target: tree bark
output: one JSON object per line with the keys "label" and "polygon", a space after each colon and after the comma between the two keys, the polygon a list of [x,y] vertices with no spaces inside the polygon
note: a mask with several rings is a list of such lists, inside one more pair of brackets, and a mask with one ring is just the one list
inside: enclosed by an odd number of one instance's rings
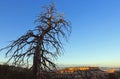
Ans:
{"label": "tree bark", "polygon": [[43,36],[39,36],[41,37],[37,36],[39,37],[36,39],[38,39],[37,42],[38,42],[36,47],[35,50],[33,61],[33,69],[34,79],[43,79],[39,76],[41,76],[41,68],[40,70],[41,66],[41,60],[42,48],[41,47],[43,39]]}
{"label": "tree bark", "polygon": [[38,71],[38,64],[39,52],[39,46],[36,46],[36,49],[34,54],[33,63],[33,73],[34,79],[39,79],[39,77],[38,74],[39,76]]}

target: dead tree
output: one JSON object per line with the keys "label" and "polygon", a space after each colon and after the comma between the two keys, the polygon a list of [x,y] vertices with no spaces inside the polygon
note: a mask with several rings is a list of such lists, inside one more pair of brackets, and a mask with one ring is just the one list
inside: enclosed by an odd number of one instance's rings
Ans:
{"label": "dead tree", "polygon": [[14,65],[27,64],[28,64],[32,61],[34,63],[30,63],[33,64],[32,66],[34,77],[34,79],[40,79],[40,74],[42,71],[46,71],[56,69],[56,65],[53,63],[53,59],[60,55],[62,51],[63,47],[63,44],[64,40],[67,41],[67,39],[69,36],[71,32],[71,28],[70,23],[66,20],[65,20],[64,16],[57,12],[55,8],[53,2],[52,4],[43,8],[43,12],[39,15],[37,20],[35,20],[36,24],[36,25],[35,29],[27,31],[27,33],[11,43],[11,44],[6,47],[1,49],[0,51],[5,50],[7,50],[6,55],[7,56],[11,55],[8,61],[9,62],[11,61]]}

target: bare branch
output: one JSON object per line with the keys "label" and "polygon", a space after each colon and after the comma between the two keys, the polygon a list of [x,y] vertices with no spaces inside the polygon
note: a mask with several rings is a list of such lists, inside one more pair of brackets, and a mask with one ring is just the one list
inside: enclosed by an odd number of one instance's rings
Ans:
{"label": "bare branch", "polygon": [[[45,70],[49,70],[56,69],[56,65],[54,64],[52,60],[57,58],[63,51],[62,50],[64,49],[63,42],[64,39],[67,40],[69,35],[70,35],[71,31],[71,27],[68,21],[66,20],[65,19],[63,15],[59,14],[56,10],[53,3],[49,6],[44,8],[44,11],[39,15],[37,20],[35,20],[36,24],[37,24],[35,29],[31,30],[28,30],[26,34],[23,35],[16,40],[14,41],[9,45],[1,49],[0,48],[0,52],[7,49],[6,56],[11,55],[11,56],[8,60],[8,62],[12,61],[14,65],[25,64],[25,63],[29,64],[29,61],[31,61],[33,62],[33,73],[38,77],[37,73],[38,73]],[[37,77],[33,78],[36,79],[36,78]],[[31,59],[32,57],[32,60]]]}

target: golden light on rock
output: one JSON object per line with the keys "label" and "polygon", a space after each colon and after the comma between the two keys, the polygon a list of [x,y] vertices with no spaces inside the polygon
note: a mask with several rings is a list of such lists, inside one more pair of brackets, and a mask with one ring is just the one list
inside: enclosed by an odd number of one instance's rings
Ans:
{"label": "golden light on rock", "polygon": [[71,73],[76,71],[80,71],[78,70],[82,71],[85,70],[83,71],[88,70],[89,70],[93,68],[99,68],[97,67],[71,67],[63,69],[62,69],[58,71],[58,72],[62,73],[67,72]]}
{"label": "golden light on rock", "polygon": [[114,73],[115,71],[115,69],[113,68],[109,69],[106,71],[109,73]]}

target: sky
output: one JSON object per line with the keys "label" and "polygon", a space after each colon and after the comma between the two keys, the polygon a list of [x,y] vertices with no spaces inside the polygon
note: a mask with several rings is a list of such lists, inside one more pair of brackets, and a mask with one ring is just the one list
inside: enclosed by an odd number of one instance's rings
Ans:
{"label": "sky", "polygon": [[[72,31],[71,35],[68,42],[64,44],[65,49],[64,54],[59,57],[58,58],[55,62],[58,64],[63,65],[88,65],[109,66],[116,66],[120,67],[120,61],[119,63],[120,57],[120,7],[120,0],[0,0],[0,48],[1,48],[9,44],[9,41],[17,39],[17,38],[26,33],[27,30],[32,29],[35,27],[34,21],[42,10],[42,6],[49,5],[51,1],[55,3],[56,10],[57,8],[58,12],[60,12],[65,14],[65,18],[71,21]],[[4,52],[0,52],[0,62],[4,62],[6,61]]]}

